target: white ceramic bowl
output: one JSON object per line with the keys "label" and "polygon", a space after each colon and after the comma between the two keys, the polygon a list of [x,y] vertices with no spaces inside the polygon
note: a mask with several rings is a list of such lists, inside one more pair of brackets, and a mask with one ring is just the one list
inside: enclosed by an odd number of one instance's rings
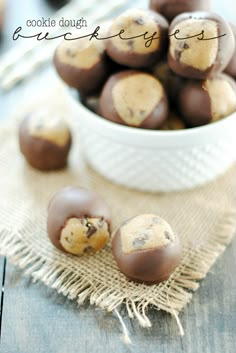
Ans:
{"label": "white ceramic bowl", "polygon": [[158,191],[165,192],[190,189],[211,181],[226,171],[236,160],[236,113],[226,118],[214,123],[200,127],[184,130],[168,131],[148,130],[128,127],[108,121],[91,112],[78,101],[71,97],[79,119],[81,144],[86,160],[96,171],[113,182],[132,188],[148,191]]}

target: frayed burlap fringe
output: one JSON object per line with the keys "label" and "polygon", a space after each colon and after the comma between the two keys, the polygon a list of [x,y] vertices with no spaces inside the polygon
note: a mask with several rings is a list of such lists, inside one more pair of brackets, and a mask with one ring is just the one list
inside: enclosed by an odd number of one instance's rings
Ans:
{"label": "frayed burlap fringe", "polygon": [[195,250],[189,249],[185,249],[182,263],[167,282],[160,285],[158,296],[153,298],[137,297],[137,299],[130,299],[112,287],[107,285],[88,282],[86,278],[75,272],[70,268],[66,268],[64,264],[54,262],[35,253],[23,240],[21,234],[12,232],[6,229],[0,231],[0,254],[7,256],[12,263],[20,267],[26,275],[32,276],[34,282],[40,280],[46,285],[57,290],[57,292],[62,294],[72,300],[76,299],[79,306],[87,300],[103,309],[110,311],[115,311],[123,326],[124,334],[124,339],[126,343],[131,343],[127,329],[117,309],[121,304],[125,304],[127,311],[129,317],[137,319],[142,327],[151,327],[151,323],[147,315],[147,310],[150,305],[154,306],[158,310],[163,310],[173,315],[176,320],[180,330],[180,334],[183,334],[183,330],[178,318],[178,314],[181,310],[190,300],[192,296],[192,291],[195,291],[199,285],[197,281],[205,277],[207,273],[216,260],[219,255],[224,251],[227,244],[231,241],[235,231],[235,227],[236,211],[225,216],[224,224],[218,226],[218,232],[214,235],[209,243]]}

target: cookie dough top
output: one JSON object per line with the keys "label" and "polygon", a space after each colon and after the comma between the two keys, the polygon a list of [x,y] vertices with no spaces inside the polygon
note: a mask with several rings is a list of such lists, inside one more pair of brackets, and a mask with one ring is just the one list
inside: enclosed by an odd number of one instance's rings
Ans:
{"label": "cookie dough top", "polygon": [[61,45],[57,48],[57,56],[61,63],[82,69],[89,69],[95,65],[99,62],[104,51],[104,44],[102,40],[92,39],[90,42],[89,38],[84,38],[73,41],[63,41]]}
{"label": "cookie dough top", "polygon": [[[203,87],[208,93],[211,101],[212,121],[216,121],[220,119],[233,113],[236,109],[236,84],[234,88],[228,80],[221,78],[212,79],[207,80],[203,83]],[[221,98],[224,97],[224,99]]]}
{"label": "cookie dough top", "polygon": [[[110,35],[114,35],[120,32],[121,29],[125,31],[122,35],[121,33],[122,38],[130,38],[136,36],[141,35],[148,31],[146,38],[151,37],[155,31],[156,33],[155,37],[160,37],[160,28],[158,24],[152,16],[151,16],[149,11],[147,11],[136,9],[129,9],[115,19],[110,29]],[[119,50],[125,52],[129,52],[131,51],[137,54],[147,54],[152,53],[158,50],[160,42],[159,40],[153,40],[150,46],[145,46],[145,40],[143,36],[139,38],[130,39],[124,40],[118,36],[113,38],[112,37],[112,42],[115,47]]]}
{"label": "cookie dough top", "polygon": [[159,81],[150,75],[143,73],[136,73],[134,74],[125,76],[117,82],[114,86],[112,90],[112,97],[115,109],[119,115],[127,124],[131,124],[137,126],[141,124],[141,122],[145,120],[158,104],[163,97],[164,93],[163,87]]}
{"label": "cookie dough top", "polygon": [[[199,70],[204,71],[211,67],[216,60],[218,53],[218,49],[219,43],[218,39],[206,40],[200,40],[197,38],[201,38],[201,32],[204,31],[204,38],[214,38],[218,36],[218,31],[217,24],[215,21],[208,19],[198,19],[193,18],[185,20],[178,23],[173,27],[171,29],[171,34],[175,33],[178,29],[180,33],[176,34],[177,38],[184,38],[194,36],[196,37],[181,40],[175,38],[175,36],[170,36],[170,53],[173,58],[178,58],[181,63]],[[199,36],[195,35],[199,34]]]}
{"label": "cookie dough top", "polygon": [[47,111],[39,111],[34,113],[29,117],[28,124],[28,130],[30,135],[34,137],[41,138],[49,141],[59,146],[65,146],[68,141],[69,141],[70,137],[70,132],[68,127],[66,123],[63,118],[58,116],[53,113],[51,114]]}
{"label": "cookie dough top", "polygon": [[79,219],[77,218],[71,218],[67,220],[66,224],[61,233],[60,243],[66,251],[73,254],[80,255],[94,253],[102,248],[106,244],[109,239],[109,230],[108,223],[104,220],[100,218],[86,218],[84,217]]}
{"label": "cookie dough top", "polygon": [[160,217],[152,214],[146,214],[142,215],[139,215],[128,221],[120,228],[120,232],[122,251],[125,254],[129,254],[137,251],[155,249],[162,247],[164,247],[170,243],[175,241],[176,237],[168,223]]}

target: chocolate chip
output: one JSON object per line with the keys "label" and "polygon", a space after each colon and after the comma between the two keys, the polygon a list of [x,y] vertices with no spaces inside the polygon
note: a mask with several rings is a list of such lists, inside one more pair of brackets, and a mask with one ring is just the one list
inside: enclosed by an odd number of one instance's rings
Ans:
{"label": "chocolate chip", "polygon": [[133,244],[134,248],[142,248],[143,246],[146,242],[147,241],[143,238],[136,238],[135,240],[134,238]]}
{"label": "chocolate chip", "polygon": [[143,25],[144,23],[144,22],[143,18],[139,17],[139,18],[134,19],[134,23],[135,23],[139,25]]}
{"label": "chocolate chip", "polygon": [[175,51],[175,59],[179,61],[181,57],[182,53],[182,51],[176,50]]}
{"label": "chocolate chip", "polygon": [[99,221],[97,223],[98,227],[101,228],[102,228],[105,222],[103,218],[99,219]]}
{"label": "chocolate chip", "polygon": [[186,43],[184,43],[183,48],[185,49],[189,49],[190,48],[188,44]]}
{"label": "chocolate chip", "polygon": [[85,255],[86,254],[90,254],[94,252],[94,248],[91,246],[86,246],[83,251]]}
{"label": "chocolate chip", "polygon": [[149,239],[150,235],[149,233],[142,233],[142,239],[145,240]]}
{"label": "chocolate chip", "polygon": [[172,238],[169,232],[168,231],[164,231],[164,234],[166,238],[167,239],[171,241],[172,239]]}
{"label": "chocolate chip", "polygon": [[86,231],[87,238],[90,238],[97,230],[97,228],[89,223],[87,224],[88,228],[87,233]]}
{"label": "chocolate chip", "polygon": [[68,48],[66,51],[66,53],[69,57],[74,58],[76,56],[76,52],[72,51],[71,48]]}
{"label": "chocolate chip", "polygon": [[180,60],[181,56],[185,49],[186,50],[190,48],[188,44],[185,42],[184,41],[180,41],[178,44],[178,49],[175,50],[175,56],[177,60]]}
{"label": "chocolate chip", "polygon": [[129,40],[127,43],[128,47],[131,49],[133,49],[133,43],[134,45],[133,40]]}

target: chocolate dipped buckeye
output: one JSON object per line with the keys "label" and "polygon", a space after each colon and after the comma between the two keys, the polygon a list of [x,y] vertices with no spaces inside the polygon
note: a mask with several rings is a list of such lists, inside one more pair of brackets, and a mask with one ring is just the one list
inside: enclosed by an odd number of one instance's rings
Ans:
{"label": "chocolate dipped buckeye", "polygon": [[49,171],[64,168],[67,163],[67,159],[71,145],[72,137],[68,126],[63,118],[47,111],[42,110],[31,114],[22,121],[19,127],[19,143],[21,152],[31,166],[42,171]]}
{"label": "chocolate dipped buckeye", "polygon": [[155,11],[161,14],[170,21],[171,21],[178,15],[185,12],[202,11],[206,11],[210,10],[210,1],[208,0],[151,0],[150,3],[150,8]]}
{"label": "chocolate dipped buckeye", "polygon": [[180,116],[179,116],[173,111],[171,111],[167,119],[161,128],[161,130],[181,130],[186,128],[186,125]]}
{"label": "chocolate dipped buckeye", "polygon": [[199,126],[214,122],[231,114],[236,110],[236,83],[232,78],[225,74],[219,74],[214,77],[208,79],[204,81],[186,81],[180,90],[178,96],[178,108],[181,115],[188,126],[191,127]]}
{"label": "chocolate dipped buckeye", "polygon": [[165,86],[168,97],[172,108],[176,108],[176,100],[177,102],[179,92],[182,86],[185,84],[186,80],[186,79],[180,76],[175,74],[172,70],[169,70],[169,71]]}
{"label": "chocolate dipped buckeye", "polygon": [[[147,67],[153,64],[158,60],[162,58],[167,51],[168,41],[168,23],[164,17],[152,11],[135,9],[131,8],[120,15],[114,20],[109,32],[109,36],[115,36],[115,37],[108,39],[106,43],[107,54],[116,62],[122,65],[125,65],[132,68],[142,68]],[[155,32],[155,39],[149,41],[148,38],[153,36]],[[125,30],[121,37],[117,35],[119,32]]]}
{"label": "chocolate dipped buckeye", "polygon": [[223,18],[215,14],[207,12],[192,12],[182,14],[176,17],[171,24],[169,29],[170,41],[168,56],[168,62],[171,69],[176,73],[183,77],[197,79],[204,79],[214,74],[222,72],[228,64],[233,54],[235,46],[235,40],[231,29]]}
{"label": "chocolate dipped buckeye", "polygon": [[160,81],[163,85],[165,89],[166,89],[168,85],[168,81],[170,73],[170,70],[167,61],[161,61],[163,62],[158,62],[157,65],[154,66],[151,71],[151,74]]}
{"label": "chocolate dipped buckeye", "polygon": [[105,118],[114,122],[121,124],[140,128],[153,129],[160,127],[166,119],[168,114],[168,104],[166,95],[162,84],[154,77],[144,72],[132,70],[128,70],[116,74],[110,77],[106,83],[102,91],[99,102],[99,113]]}
{"label": "chocolate dipped buckeye", "polygon": [[79,90],[79,92],[85,95],[94,93],[100,89],[108,76],[110,71],[108,59],[105,53],[104,41],[94,39],[89,42],[89,38],[83,38],[72,41],[63,41],[56,50],[54,56],[54,64],[57,71],[62,80],[70,86]]}
{"label": "chocolate dipped buckeye", "polygon": [[163,85],[167,95],[170,103],[171,103],[171,107],[175,107],[176,103],[176,98],[178,94],[180,87],[182,86],[186,79],[180,76],[175,74],[169,67],[168,63],[166,62],[161,62],[152,68],[152,75],[159,80]]}
{"label": "chocolate dipped buckeye", "polygon": [[[236,80],[236,47],[235,45],[235,49],[232,57],[228,65],[225,70],[225,74],[226,73],[231,76],[235,78]],[[236,43],[236,25],[230,24],[230,26],[234,35],[235,41]]]}
{"label": "chocolate dipped buckeye", "polygon": [[103,248],[110,238],[110,227],[111,219],[109,209],[105,202],[100,195],[95,192],[81,188],[72,186],[70,187],[65,187],[54,195],[49,204],[48,209],[47,228],[49,237],[53,245],[62,251],[77,255],[92,254]]}
{"label": "chocolate dipped buckeye", "polygon": [[167,222],[158,216],[151,214],[144,214],[135,217],[123,223],[114,234],[112,241],[112,251],[120,271],[126,275],[130,279],[137,282],[142,282],[150,284],[158,283],[167,280],[176,267],[179,265],[182,251],[179,239]]}

